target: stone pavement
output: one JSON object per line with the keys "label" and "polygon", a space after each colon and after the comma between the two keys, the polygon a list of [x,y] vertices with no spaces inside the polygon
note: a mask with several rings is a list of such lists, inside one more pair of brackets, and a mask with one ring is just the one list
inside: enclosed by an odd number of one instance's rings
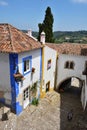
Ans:
{"label": "stone pavement", "polygon": [[[48,93],[47,93],[46,97],[42,99],[39,101],[39,105],[37,107],[32,105],[28,106],[19,116],[14,115],[16,114],[10,113],[9,115],[9,119],[6,121],[0,121],[0,130],[87,130],[87,111],[83,112],[83,109],[82,109],[80,100],[79,95],[70,93],[63,93],[59,94],[55,92],[50,92]],[[68,121],[67,119],[67,115],[68,113],[72,108],[73,110],[73,117],[71,121]]]}

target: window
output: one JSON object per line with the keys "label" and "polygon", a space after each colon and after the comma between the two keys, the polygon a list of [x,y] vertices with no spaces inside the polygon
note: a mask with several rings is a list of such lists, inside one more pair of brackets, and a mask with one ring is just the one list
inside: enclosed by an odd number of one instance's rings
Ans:
{"label": "window", "polygon": [[74,69],[74,62],[70,62],[70,69]]}
{"label": "window", "polygon": [[29,61],[30,62],[29,60],[25,60],[24,63],[24,72],[28,71],[30,67]]}
{"label": "window", "polygon": [[66,61],[65,66],[64,64],[64,68],[69,69],[74,69],[74,62],[72,61]]}
{"label": "window", "polygon": [[23,98],[25,101],[28,97],[29,99],[29,88],[28,88],[26,89],[25,89],[23,94]]}
{"label": "window", "polygon": [[83,75],[87,75],[87,61],[85,61],[84,71],[83,72],[82,71]]}
{"label": "window", "polygon": [[68,60],[65,64],[65,67],[63,68],[69,68],[69,62]]}
{"label": "window", "polygon": [[47,70],[51,68],[51,60],[52,59],[48,60],[47,65]]}
{"label": "window", "polygon": [[87,61],[85,61],[85,69],[87,72]]}
{"label": "window", "polygon": [[30,57],[23,58],[23,73],[24,75],[30,72],[32,67],[31,64],[32,66],[31,62],[32,64],[32,56],[28,56]]}

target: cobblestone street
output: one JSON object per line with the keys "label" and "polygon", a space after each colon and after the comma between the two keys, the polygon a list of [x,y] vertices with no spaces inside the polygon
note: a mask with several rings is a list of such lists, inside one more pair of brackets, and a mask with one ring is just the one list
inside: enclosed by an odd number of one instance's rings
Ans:
{"label": "cobblestone street", "polygon": [[[55,92],[51,92],[47,93],[46,97],[40,100],[39,105],[37,107],[32,105],[28,106],[23,112],[23,113],[18,116],[12,113],[10,113],[7,121],[0,121],[0,130],[87,130],[87,111],[83,112],[83,110],[81,104],[79,95],[71,93],[63,93],[59,94]],[[73,110],[73,117],[71,121],[68,121],[67,119],[67,115],[68,113],[72,108]]]}

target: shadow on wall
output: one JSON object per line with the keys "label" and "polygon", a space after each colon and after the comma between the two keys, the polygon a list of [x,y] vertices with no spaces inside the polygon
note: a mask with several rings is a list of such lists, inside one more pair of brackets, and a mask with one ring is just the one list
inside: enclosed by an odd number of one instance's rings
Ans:
{"label": "shadow on wall", "polygon": [[87,55],[87,49],[86,48],[82,48],[84,49],[81,49],[81,55],[85,55],[83,56]]}
{"label": "shadow on wall", "polygon": [[[65,88],[63,92],[62,90],[60,93],[60,130],[83,130],[87,129],[87,125],[86,127],[87,121],[87,108],[84,112],[83,110],[81,102],[81,87],[77,87],[71,86],[69,89],[69,87],[65,87]],[[60,86],[64,85],[66,86],[68,84],[69,86],[70,79],[66,80],[68,81],[62,82],[64,83]]]}

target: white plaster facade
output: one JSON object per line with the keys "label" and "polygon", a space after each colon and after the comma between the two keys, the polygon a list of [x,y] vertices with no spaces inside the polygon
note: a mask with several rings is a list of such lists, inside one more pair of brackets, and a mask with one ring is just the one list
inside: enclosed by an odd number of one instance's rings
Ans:
{"label": "white plaster facade", "polygon": [[[18,101],[16,102],[19,102],[21,106],[24,106],[23,95],[24,90],[27,88],[28,88],[34,84],[35,82],[40,81],[41,76],[40,72],[41,74],[41,66],[42,68],[41,64],[42,60],[41,62],[41,49],[35,49],[37,50],[27,51],[29,52],[19,53],[18,56],[18,63],[19,71],[23,76],[23,58],[25,58],[29,56],[31,56],[32,57],[31,62],[31,64],[32,62],[31,67],[34,67],[35,69],[35,73],[34,71],[33,75],[31,70],[29,74],[28,72],[25,76],[24,74],[25,81],[24,79],[23,82],[19,82],[18,85],[19,83],[19,93],[16,100]],[[9,105],[11,105],[12,98],[11,91],[11,84],[10,69],[9,54],[5,53],[0,53],[0,96],[1,100],[5,100],[5,103]],[[29,99],[28,97],[28,101],[27,106],[29,103]]]}
{"label": "white plaster facade", "polygon": [[[87,57],[86,56],[74,55],[65,54],[61,54],[58,56],[58,60],[57,69],[58,67],[57,74],[57,88],[59,84],[63,81],[70,77],[76,77],[83,80],[85,79],[85,76],[81,73],[84,71],[85,67],[85,62],[87,61]],[[74,63],[74,69],[68,69],[64,68],[64,66],[66,62],[67,61],[73,61]]]}
{"label": "white plaster facade", "polygon": [[[18,61],[19,71],[23,76],[23,58],[25,58],[31,56],[32,56],[31,63],[32,65],[30,66],[35,68],[35,71],[32,75],[32,71],[24,75],[25,80],[24,78],[23,82],[19,82],[19,96],[16,98],[18,98],[17,101],[21,102],[21,105],[24,106],[25,109],[25,107],[23,97],[23,93],[26,88],[30,88],[34,83],[40,80],[40,75],[41,67],[40,69],[41,65],[40,67],[41,61],[41,49],[35,49],[37,50],[33,50],[28,52],[20,53],[18,56]],[[29,97],[27,103],[27,105],[25,102],[26,106],[29,104]],[[19,97],[21,94],[21,99],[19,99]]]}
{"label": "white plaster facade", "polygon": [[[35,87],[37,87],[36,84],[37,86],[36,82],[41,80],[42,61],[42,48],[41,43],[30,34],[30,36],[28,36],[19,30],[12,26],[8,24],[0,24],[0,33],[1,31],[0,40],[0,80],[0,102],[4,104],[6,104],[10,106],[12,111],[14,111],[17,115],[21,113],[23,109],[24,108],[30,103],[28,102],[33,100],[29,97],[29,93],[30,85],[32,88],[32,84]],[[39,99],[40,91],[40,86],[38,82],[38,84],[37,96]],[[34,96],[31,96],[33,99],[36,95]],[[33,92],[31,92],[31,95],[33,95]],[[4,45],[3,43],[4,40]],[[36,90],[35,93],[36,94]]]}
{"label": "white plaster facade", "polygon": [[32,62],[31,60],[32,64],[32,68],[33,66],[35,68],[35,72],[31,78],[31,73],[29,73],[24,76],[25,77],[25,81],[24,79],[22,86],[20,86],[21,90],[19,91],[21,91],[30,85],[31,85],[35,82],[39,80],[40,80],[40,61],[41,55],[40,57],[41,53],[40,55],[41,51],[40,49],[36,49],[38,50],[33,50],[28,52],[20,53],[18,56],[18,60],[19,72],[23,74],[23,60],[22,62],[23,58],[29,57],[27,56],[32,56]]}
{"label": "white plaster facade", "polygon": [[[51,48],[50,48],[47,46],[45,46],[44,49],[44,74],[43,81],[44,83],[43,84],[42,91],[45,91],[46,93],[46,85],[49,81],[50,83],[50,90],[53,89],[54,89],[55,75],[56,64],[56,60],[57,52]],[[49,60],[51,60],[51,65],[50,69],[47,69],[47,65]]]}
{"label": "white plaster facade", "polygon": [[[85,109],[87,101],[87,80],[86,75],[83,75],[83,71],[85,70],[85,63],[87,62],[87,58],[86,56],[76,55],[62,54],[60,54],[58,58],[57,71],[57,87],[56,85],[57,89],[58,89],[61,83],[62,83],[69,78],[75,77],[81,80],[82,80],[83,84],[82,86],[81,99],[82,105],[84,109]],[[66,62],[68,61],[73,61],[74,63],[74,69],[69,69],[64,67]],[[78,82],[77,84],[79,84]],[[71,81],[72,83],[72,80]]]}

